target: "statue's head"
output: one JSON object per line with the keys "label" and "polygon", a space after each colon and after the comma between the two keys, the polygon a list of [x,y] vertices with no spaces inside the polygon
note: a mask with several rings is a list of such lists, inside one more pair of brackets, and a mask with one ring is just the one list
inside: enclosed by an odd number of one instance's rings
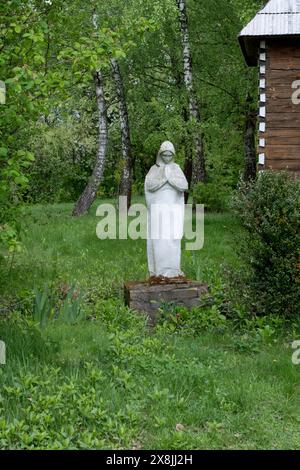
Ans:
{"label": "statue's head", "polygon": [[167,164],[171,163],[174,159],[175,155],[175,149],[173,144],[169,141],[165,141],[161,146],[158,153],[157,158],[157,162],[158,166],[161,163]]}

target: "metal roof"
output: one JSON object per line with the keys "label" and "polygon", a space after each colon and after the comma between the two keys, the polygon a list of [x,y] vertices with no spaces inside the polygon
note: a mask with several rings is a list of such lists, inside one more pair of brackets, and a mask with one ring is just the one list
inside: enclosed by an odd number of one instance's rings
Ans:
{"label": "metal roof", "polygon": [[239,36],[239,41],[248,65],[257,65],[257,50],[260,39],[271,37],[286,36],[300,36],[300,0],[270,0],[264,8],[257,13],[257,14],[241,32]]}

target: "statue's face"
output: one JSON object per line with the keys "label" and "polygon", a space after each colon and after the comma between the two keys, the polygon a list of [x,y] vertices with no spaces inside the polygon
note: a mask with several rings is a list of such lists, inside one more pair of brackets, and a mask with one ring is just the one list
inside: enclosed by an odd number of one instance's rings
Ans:
{"label": "statue's face", "polygon": [[165,164],[168,164],[173,160],[174,156],[172,152],[168,151],[165,151],[161,153],[161,157]]}

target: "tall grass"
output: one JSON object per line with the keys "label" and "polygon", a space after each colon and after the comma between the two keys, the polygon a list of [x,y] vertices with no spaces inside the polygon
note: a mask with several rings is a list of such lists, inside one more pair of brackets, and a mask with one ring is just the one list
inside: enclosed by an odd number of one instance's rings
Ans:
{"label": "tall grass", "polygon": [[[0,367],[0,449],[277,449],[300,449],[299,405],[299,367],[292,365],[290,340],[276,335],[274,327],[262,322],[252,330],[249,325],[241,332],[235,330],[227,319],[221,329],[204,315],[194,333],[166,322],[149,331],[145,319],[124,307],[122,286],[124,281],[131,279],[144,279],[147,274],[145,241],[99,241],[95,234],[97,219],[92,213],[80,219],[70,218],[70,205],[28,207],[25,216],[24,251],[15,258],[12,273],[1,285],[1,292],[8,310],[15,301],[14,312],[0,317],[0,338],[7,344],[7,363]],[[207,282],[217,290],[229,289],[227,274],[232,269],[243,269],[235,251],[236,237],[241,236],[239,225],[230,214],[210,214],[206,217],[205,248],[199,253],[183,253],[183,266],[188,276]],[[56,296],[55,308],[60,308],[72,284],[84,295],[85,318],[74,322],[59,321],[54,314],[42,330],[32,314],[35,298],[34,287],[41,293],[46,285]]]}

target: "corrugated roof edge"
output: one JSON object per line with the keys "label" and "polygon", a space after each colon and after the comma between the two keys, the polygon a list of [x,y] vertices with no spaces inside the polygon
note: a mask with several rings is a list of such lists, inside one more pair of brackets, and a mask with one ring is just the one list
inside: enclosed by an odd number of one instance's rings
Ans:
{"label": "corrugated roof edge", "polygon": [[[238,37],[239,42],[247,64],[253,66],[257,64],[257,48],[259,45],[259,40],[266,38],[286,37],[297,38],[300,36],[300,23],[299,19],[300,9],[300,0],[269,0],[269,2],[260,10],[257,13],[247,25],[243,28]],[[283,34],[277,31],[282,30],[282,25],[279,21],[279,17],[282,17],[287,26]],[[293,18],[296,20],[296,27],[290,27],[290,19]],[[268,34],[269,27],[265,26],[269,24],[272,25],[272,31]],[[277,24],[281,27],[276,29]],[[274,22],[272,22],[272,16]],[[257,26],[257,32],[255,30]]]}
{"label": "corrugated roof edge", "polygon": [[[260,41],[264,40],[273,39],[277,39],[281,36],[276,35],[272,35],[250,36],[243,36],[239,35],[237,39],[238,39],[239,43],[245,59],[247,66],[258,66],[258,52]],[[295,34],[293,35],[288,35],[292,38],[300,40],[300,34]],[[247,41],[250,46],[252,50],[250,52],[246,45]],[[289,36],[285,36],[285,38],[287,37]]]}

